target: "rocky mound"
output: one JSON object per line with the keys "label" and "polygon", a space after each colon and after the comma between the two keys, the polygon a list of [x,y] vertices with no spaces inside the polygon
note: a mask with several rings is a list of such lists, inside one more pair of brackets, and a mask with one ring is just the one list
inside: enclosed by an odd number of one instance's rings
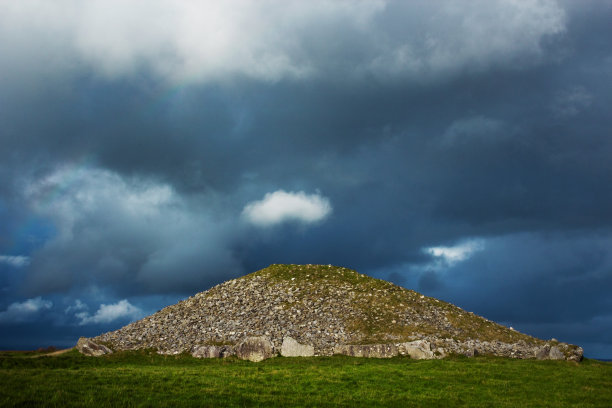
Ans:
{"label": "rocky mound", "polygon": [[583,353],[580,347],[554,341],[543,341],[500,325],[450,304],[395,285],[389,282],[368,277],[350,269],[328,265],[273,265],[263,270],[223,283],[122,328],[96,337],[93,341],[115,350],[124,350],[153,348],[166,355],[188,352],[200,357],[223,357],[264,344],[260,354],[267,356],[280,352],[285,355],[323,355],[342,354],[379,357],[407,354],[415,358],[438,358],[453,353],[470,355],[483,354],[522,358],[565,359],[580,361]]}

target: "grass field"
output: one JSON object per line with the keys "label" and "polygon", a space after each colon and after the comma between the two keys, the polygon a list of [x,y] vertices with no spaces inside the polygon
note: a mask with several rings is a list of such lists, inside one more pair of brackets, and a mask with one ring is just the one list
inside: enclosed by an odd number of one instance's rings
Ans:
{"label": "grass field", "polygon": [[34,353],[0,352],[0,406],[89,406],[93,407],[116,406],[237,406],[346,406],[448,407],[457,406],[486,407],[612,407],[612,364],[588,359],[579,364],[555,361],[512,360],[500,358],[458,358],[443,360],[417,361],[405,358],[381,359],[363,359],[340,356],[308,358],[276,358],[257,363],[228,359],[199,360],[188,356],[172,357],[143,352],[118,353],[104,358],[85,357],[74,351],[55,356],[41,356]]}

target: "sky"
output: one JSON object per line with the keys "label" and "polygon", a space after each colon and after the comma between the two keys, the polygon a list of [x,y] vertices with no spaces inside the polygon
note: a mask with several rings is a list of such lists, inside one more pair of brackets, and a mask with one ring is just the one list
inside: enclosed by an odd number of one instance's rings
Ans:
{"label": "sky", "polygon": [[612,30],[612,1],[532,0],[399,1],[283,0],[204,2],[184,0],[0,0],[0,349],[72,346],[80,336],[93,336],[117,328],[217,284],[276,263],[331,264],[348,267],[446,301],[544,340],[553,338],[582,346],[588,358],[612,358]]}

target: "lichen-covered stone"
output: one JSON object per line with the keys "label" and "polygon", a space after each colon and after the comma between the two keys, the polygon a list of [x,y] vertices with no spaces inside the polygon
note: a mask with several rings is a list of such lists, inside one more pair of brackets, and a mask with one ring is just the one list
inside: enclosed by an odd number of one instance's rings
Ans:
{"label": "lichen-covered stone", "polygon": [[80,337],[76,345],[76,349],[80,352],[85,355],[92,356],[100,356],[113,353],[111,349],[101,344],[98,344],[88,338]]}
{"label": "lichen-covered stone", "polygon": [[237,357],[244,360],[248,360],[254,362],[258,362],[275,356],[273,344],[266,336],[259,336],[257,337],[248,337],[238,344],[234,349]]}
{"label": "lichen-covered stone", "polygon": [[549,359],[554,360],[563,360],[565,359],[565,355],[560,351],[558,347],[553,346],[553,347],[550,348],[549,355]]}
{"label": "lichen-covered stone", "polygon": [[555,345],[547,344],[544,345],[535,349],[534,354],[536,359],[541,360],[565,360],[579,362],[583,359],[583,350],[581,347],[571,346],[565,343],[558,343]]}
{"label": "lichen-covered stone", "polygon": [[575,347],[571,349],[570,350],[567,357],[566,355],[566,359],[569,361],[579,362],[582,361],[584,352],[582,348],[580,347]]}
{"label": "lichen-covered stone", "polygon": [[535,358],[538,360],[543,360],[548,359],[550,350],[550,345],[547,344],[541,347],[540,347],[535,350]]}
{"label": "lichen-covered stone", "polygon": [[229,345],[216,346],[214,345],[203,345],[194,347],[191,353],[193,357],[200,358],[223,358],[231,356],[235,354],[233,347]]}
{"label": "lichen-covered stone", "polygon": [[341,354],[356,357],[379,358],[390,358],[398,355],[398,348],[393,344],[370,344],[368,345],[339,345],[334,348],[334,354]]}
{"label": "lichen-covered stone", "polygon": [[291,337],[288,336],[283,339],[283,342],[281,348],[281,355],[285,357],[307,357],[314,356],[314,346],[301,344]]}
{"label": "lichen-covered stone", "polygon": [[398,346],[399,353],[403,355],[407,355],[414,359],[431,359],[435,358],[434,352],[432,351],[430,342],[423,340],[418,340],[416,341],[400,343]]}

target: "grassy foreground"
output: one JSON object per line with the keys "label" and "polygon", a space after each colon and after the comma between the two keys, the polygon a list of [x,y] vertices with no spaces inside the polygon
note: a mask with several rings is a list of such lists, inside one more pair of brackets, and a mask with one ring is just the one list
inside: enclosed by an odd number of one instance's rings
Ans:
{"label": "grassy foreground", "polygon": [[513,360],[498,358],[462,358],[428,361],[416,361],[400,357],[386,360],[353,358],[341,356],[309,358],[276,358],[257,363],[229,359],[200,360],[187,356],[171,357],[142,352],[119,353],[103,358],[85,357],[74,351],[56,356],[38,356],[34,353],[0,352],[0,406],[166,406],[170,407],[185,406],[318,406],[388,406],[409,407],[413,406],[530,407],[612,407],[612,364],[588,359],[579,364],[554,361]]}

